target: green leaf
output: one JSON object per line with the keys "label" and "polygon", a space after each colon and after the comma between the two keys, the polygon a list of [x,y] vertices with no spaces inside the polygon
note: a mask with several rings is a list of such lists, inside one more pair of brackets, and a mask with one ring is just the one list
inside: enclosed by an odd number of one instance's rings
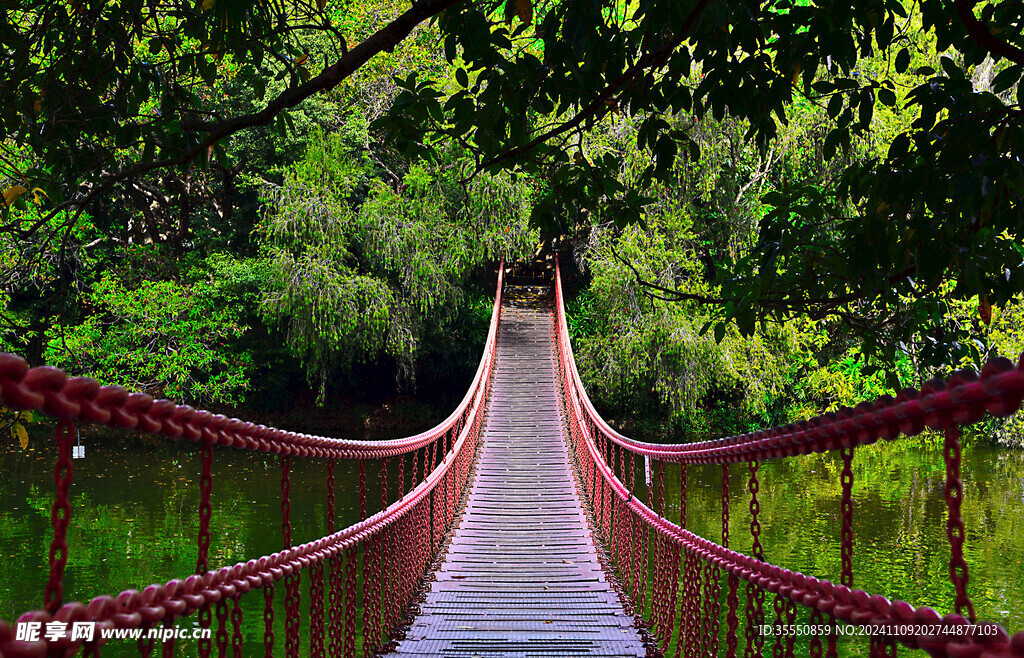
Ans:
{"label": "green leaf", "polygon": [[21,423],[15,423],[12,427],[12,433],[18,440],[22,449],[27,449],[29,440],[28,434],[26,429]]}
{"label": "green leaf", "polygon": [[837,93],[830,98],[827,108],[827,112],[830,117],[834,119],[838,116],[843,106],[843,96]]}
{"label": "green leaf", "polygon": [[463,68],[458,68],[455,73],[456,79],[459,84],[464,87],[469,87],[469,81],[468,76],[466,72]]}
{"label": "green leaf", "polygon": [[993,93],[999,94],[1009,89],[1020,79],[1023,67],[1020,65],[1015,65],[1005,69],[996,75],[992,83],[992,89]]}
{"label": "green leaf", "polygon": [[832,159],[836,153],[840,138],[840,129],[836,129],[829,132],[824,141],[822,152],[824,157],[827,159]]}
{"label": "green leaf", "polygon": [[716,343],[721,343],[725,336],[726,330],[726,326],[724,322],[715,323],[714,332]]}
{"label": "green leaf", "polygon": [[911,57],[909,50],[907,48],[903,48],[897,55],[895,63],[896,72],[901,74],[907,71],[910,63]]}
{"label": "green leaf", "polygon": [[964,79],[964,73],[955,63],[950,57],[944,56],[940,58],[940,63],[945,73],[951,79]]}

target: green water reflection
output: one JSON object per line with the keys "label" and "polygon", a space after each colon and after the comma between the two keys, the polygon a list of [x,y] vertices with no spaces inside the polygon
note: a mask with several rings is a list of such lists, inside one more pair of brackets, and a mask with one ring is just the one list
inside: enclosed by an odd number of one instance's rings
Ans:
{"label": "green water reflection", "polygon": [[[68,537],[71,550],[66,576],[66,600],[82,600],[191,574],[195,570],[199,463],[196,444],[113,436],[88,440],[86,460],[76,460],[72,498],[74,511]],[[896,442],[858,450],[855,462],[855,586],[947,612],[952,607],[953,589],[948,579],[942,451],[934,443],[912,448]],[[1024,628],[1024,452],[970,447],[963,454],[965,553],[970,569],[969,591],[980,618],[999,622],[1012,632]],[[839,580],[839,459],[828,455],[764,463],[759,469],[762,537],[767,560],[815,576]],[[41,607],[47,569],[53,457],[51,441],[36,435],[27,453],[10,444],[0,448],[0,574],[0,618],[12,620],[21,612]],[[216,450],[210,567],[227,565],[281,550],[280,467],[278,458],[238,450]],[[291,482],[292,539],[297,544],[326,534],[325,463],[321,460],[293,459]],[[707,538],[720,538],[721,467],[706,466],[689,468],[689,528]],[[733,549],[750,551],[747,465],[732,465],[730,481],[730,536]],[[337,528],[358,521],[358,477],[355,464],[337,464]],[[244,655],[260,653],[263,639],[262,596],[258,593],[243,597]],[[670,518],[678,518],[679,467],[669,466],[665,475]],[[113,642],[103,655],[134,655],[130,642]],[[368,490],[380,492],[373,467],[368,472]],[[279,648],[283,650],[283,614],[276,621]],[[863,651],[847,641],[840,652],[852,656]],[[308,610],[308,575],[304,573],[303,610]],[[179,655],[195,653],[186,646]],[[194,617],[180,623],[194,625]]]}
{"label": "green water reflection", "polygon": [[[945,474],[941,446],[934,440],[917,444],[885,443],[858,449],[854,462],[854,586],[945,612],[953,610],[954,590],[948,575],[949,544],[946,534]],[[962,467],[964,493],[963,516],[966,529],[965,555],[970,571],[968,590],[979,619],[997,622],[1011,632],[1024,629],[1024,451],[977,447],[964,449]],[[764,462],[759,467],[761,540],[766,560],[790,569],[838,582],[841,567],[839,546],[841,458],[834,454]],[[690,466],[688,472],[688,528],[701,536],[721,541],[721,466]],[[732,549],[750,554],[751,542],[747,464],[730,466],[730,536]],[[665,472],[669,517],[678,520],[679,469],[673,464]],[[860,655],[865,649],[849,641],[841,643],[840,655]],[[775,619],[770,596],[765,608],[769,621]],[[741,624],[745,597],[740,594]],[[802,610],[798,620],[808,619]]]}
{"label": "green water reflection", "polygon": [[[124,436],[87,439],[86,459],[74,460],[74,480],[71,491],[73,514],[68,533],[70,553],[65,576],[65,600],[89,601],[92,597],[184,577],[195,572],[197,558],[199,457],[197,444]],[[47,576],[54,451],[51,440],[42,431],[34,436],[28,452],[6,444],[0,451],[0,570],[0,618],[12,621],[23,612],[42,607],[42,594]],[[281,550],[280,457],[238,450],[214,450],[210,562],[211,569],[255,558]],[[292,458],[290,493],[292,538],[295,545],[326,535],[325,460]],[[357,465],[339,461],[336,470],[336,528],[343,528],[359,520]],[[255,654],[263,642],[262,595],[258,592],[242,597],[245,655]],[[375,468],[369,468],[369,515],[379,510],[380,490]],[[104,655],[137,655],[131,642],[117,640],[104,649]],[[308,573],[303,573],[303,615],[309,603]],[[283,651],[283,614],[278,614],[276,635]],[[196,625],[194,615],[180,622],[181,626]],[[195,653],[184,645],[179,655]],[[283,587],[278,587],[277,597],[283,599]]]}

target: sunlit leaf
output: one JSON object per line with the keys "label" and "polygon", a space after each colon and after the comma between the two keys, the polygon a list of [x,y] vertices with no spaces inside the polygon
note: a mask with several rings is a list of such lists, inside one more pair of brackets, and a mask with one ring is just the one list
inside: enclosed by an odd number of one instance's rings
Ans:
{"label": "sunlit leaf", "polygon": [[27,188],[20,185],[16,185],[11,187],[10,187],[3,192],[3,196],[4,204],[9,206],[15,203],[22,195],[28,191]]}
{"label": "sunlit leaf", "polygon": [[22,449],[27,449],[29,441],[27,430],[21,423],[15,423],[12,427],[12,432],[18,439]]}

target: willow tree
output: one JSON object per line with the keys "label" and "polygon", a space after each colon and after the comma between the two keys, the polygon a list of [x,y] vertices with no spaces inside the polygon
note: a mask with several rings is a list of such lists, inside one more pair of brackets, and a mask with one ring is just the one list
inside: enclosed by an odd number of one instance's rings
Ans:
{"label": "willow tree", "polygon": [[[457,83],[410,74],[385,124],[412,153],[431,157],[441,136],[456,139],[474,152],[476,170],[525,172],[543,179],[547,192],[533,210],[537,223],[574,222],[603,209],[625,223],[641,219],[648,185],[669,174],[677,158],[693,156],[694,141],[667,116],[738,117],[749,126],[746,137],[767,150],[797,99],[823,105],[831,118],[822,148],[830,156],[868,130],[876,107],[901,103],[917,116],[910,129],[892,137],[883,158],[852,164],[832,188],[795,184],[768,199],[775,208],[761,224],[755,245],[737,256],[717,255],[718,293],[701,299],[748,331],[763,317],[783,319],[797,313],[840,316],[853,325],[887,328],[885,350],[942,315],[945,296],[979,297],[979,316],[1020,291],[1024,126],[1019,80],[1024,70],[1024,9],[1016,0],[922,0],[912,14],[900,0],[640,0],[628,3],[608,0],[421,0],[386,17],[366,37],[346,30],[346,8],[327,0],[75,0],[16,0],[0,4],[0,47],[6,64],[0,71],[0,140],[6,232],[23,236],[41,230],[67,235],[90,206],[145,173],[225,163],[225,147],[240,130],[275,123],[287,127],[289,109],[345,81],[375,56],[398,47],[426,21],[435,20]],[[590,159],[578,134],[619,113],[642,120],[635,141],[652,156],[638,184],[626,187],[616,177],[622,162],[614,153]],[[935,51],[948,53],[938,70],[915,68],[913,89],[900,89],[920,42],[912,38],[920,29],[932,36]],[[208,92],[228,75],[260,99],[253,111],[214,101]],[[928,336],[931,356],[946,359],[963,338],[955,334]],[[970,72],[990,59],[999,70],[989,88],[976,88]],[[862,69],[860,63],[881,53],[891,64],[880,71]],[[669,287],[656,292],[670,298],[686,297]],[[41,212],[6,211],[37,203]]]}

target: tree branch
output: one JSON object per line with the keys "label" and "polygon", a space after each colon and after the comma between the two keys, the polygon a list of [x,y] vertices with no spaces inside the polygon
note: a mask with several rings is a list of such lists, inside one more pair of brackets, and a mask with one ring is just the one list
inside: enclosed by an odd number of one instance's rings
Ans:
{"label": "tree branch", "polygon": [[998,55],[1018,64],[1024,65],[1024,51],[1008,43],[997,38],[989,31],[988,27],[975,16],[973,9],[978,0],[955,0],[955,6],[958,16],[965,26],[970,37],[978,44],[994,55]]}
{"label": "tree branch", "polygon": [[601,113],[597,118],[603,117],[610,107],[619,104],[615,96],[625,94],[638,80],[641,74],[650,68],[661,66],[678,46],[685,40],[694,24],[710,0],[699,0],[697,4],[671,42],[663,48],[644,55],[622,75],[608,83],[598,94],[594,100],[576,114],[571,120],[545,132],[524,145],[513,148],[482,163],[478,169],[483,169],[523,154],[554,137],[574,129],[581,125],[588,119]]}

